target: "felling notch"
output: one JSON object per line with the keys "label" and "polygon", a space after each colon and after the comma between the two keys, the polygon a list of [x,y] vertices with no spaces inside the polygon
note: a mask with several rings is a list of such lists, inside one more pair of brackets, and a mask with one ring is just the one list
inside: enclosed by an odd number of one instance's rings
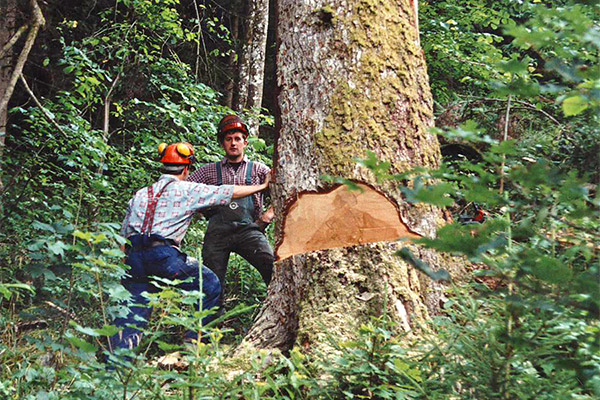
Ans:
{"label": "felling notch", "polygon": [[403,238],[419,238],[419,235],[411,231],[401,218],[396,205],[382,193],[365,184],[357,183],[359,190],[351,190],[345,185],[340,185],[329,191],[324,193],[307,192],[299,194],[296,199],[289,207],[283,222],[283,236],[276,249],[277,260],[282,260],[291,256],[313,251],[385,241],[391,241]]}

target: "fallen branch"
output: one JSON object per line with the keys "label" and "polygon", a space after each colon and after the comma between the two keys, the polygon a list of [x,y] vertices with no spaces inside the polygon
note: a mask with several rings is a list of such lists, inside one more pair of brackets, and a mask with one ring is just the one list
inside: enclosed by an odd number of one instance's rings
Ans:
{"label": "fallen branch", "polygon": [[38,320],[34,321],[20,322],[16,324],[15,329],[17,334],[30,330],[41,329],[43,329],[47,328],[49,324],[46,320]]}
{"label": "fallen branch", "polygon": [[44,301],[44,303],[67,318],[67,320],[72,320],[76,322],[76,323],[80,323],[80,322],[77,317],[74,313],[49,301]]}
{"label": "fallen branch", "polygon": [[21,81],[27,92],[30,96],[34,102],[42,112],[45,117],[49,122],[55,126],[65,139],[69,138],[66,132],[62,128],[55,120],[41,103],[37,98],[32,90],[31,90],[24,77],[22,73],[20,76]]}
{"label": "fallen branch", "polygon": [[[542,114],[552,121],[554,124],[558,125],[562,125],[560,121],[559,121],[554,117],[545,111],[536,107],[536,106],[530,103],[524,101],[512,99],[511,101],[514,103],[522,105],[526,107],[531,110],[536,111]],[[508,100],[503,99],[487,98],[480,99],[484,101],[499,102],[507,102]]]}

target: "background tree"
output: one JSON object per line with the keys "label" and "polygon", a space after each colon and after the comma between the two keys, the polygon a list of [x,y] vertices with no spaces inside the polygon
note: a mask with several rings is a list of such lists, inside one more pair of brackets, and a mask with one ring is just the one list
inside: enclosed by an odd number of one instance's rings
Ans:
{"label": "background tree", "polygon": [[[2,156],[5,144],[6,131],[7,125],[8,105],[18,80],[22,75],[23,68],[31,50],[40,28],[45,22],[44,18],[36,0],[31,0],[29,6],[30,16],[24,24],[17,29],[19,9],[17,1],[8,0],[0,5],[0,11],[1,13],[0,22],[7,28],[2,30],[0,38],[0,45],[2,46],[0,50],[0,157]],[[22,51],[15,51],[14,47],[18,43],[21,36],[26,36],[25,40],[22,40],[23,46]],[[3,184],[0,181],[0,190]]]}
{"label": "background tree", "polygon": [[227,68],[230,74],[223,87],[225,105],[239,112],[246,110],[251,112],[248,118],[251,136],[258,136],[259,119],[253,114],[259,113],[263,103],[263,95],[265,79],[265,65],[267,61],[267,44],[270,9],[270,0],[244,0],[228,4],[231,16],[229,20],[232,42],[235,46],[229,50],[228,64]]}
{"label": "background tree", "polygon": [[[0,32],[0,43],[2,47],[0,58],[0,99],[3,99],[7,94],[10,78],[12,74],[13,58],[13,51],[12,46],[8,46],[10,40],[14,35],[16,31],[17,17],[17,5],[16,0],[12,1],[3,1],[0,5],[0,24],[4,27]],[[5,107],[0,112],[0,155],[2,154],[5,141],[7,116],[9,108]]]}
{"label": "background tree", "polygon": [[245,38],[240,57],[238,80],[239,80],[236,92],[234,109],[239,110],[256,108],[260,108],[262,104],[262,100],[266,53],[267,32],[269,17],[269,0],[252,0],[247,2],[247,16],[245,34]]}

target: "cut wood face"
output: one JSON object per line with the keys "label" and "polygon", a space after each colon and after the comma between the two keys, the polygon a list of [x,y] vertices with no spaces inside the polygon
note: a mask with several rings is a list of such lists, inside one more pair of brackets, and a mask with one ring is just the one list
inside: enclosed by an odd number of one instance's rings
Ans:
{"label": "cut wood face", "polygon": [[358,184],[361,191],[349,190],[347,186],[341,185],[326,193],[301,193],[288,209],[287,213],[283,222],[283,232],[282,239],[277,247],[276,254],[278,261],[294,255],[306,253],[312,251],[351,246],[382,241],[393,241],[402,238],[417,238],[421,236],[410,231],[406,224],[402,221],[396,205],[382,194],[370,186],[363,184]]}

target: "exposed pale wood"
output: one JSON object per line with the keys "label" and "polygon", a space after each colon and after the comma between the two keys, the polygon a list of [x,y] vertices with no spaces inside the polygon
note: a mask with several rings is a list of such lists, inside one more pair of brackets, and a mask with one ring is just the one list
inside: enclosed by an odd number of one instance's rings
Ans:
{"label": "exposed pale wood", "polygon": [[417,238],[421,236],[412,232],[402,220],[395,205],[381,193],[367,185],[359,184],[360,190],[349,190],[346,185],[339,186],[333,190],[325,193],[302,193],[287,211],[284,223],[283,239],[277,249],[276,254],[279,261],[291,256],[312,251],[372,243],[382,241],[391,241],[403,238]]}

